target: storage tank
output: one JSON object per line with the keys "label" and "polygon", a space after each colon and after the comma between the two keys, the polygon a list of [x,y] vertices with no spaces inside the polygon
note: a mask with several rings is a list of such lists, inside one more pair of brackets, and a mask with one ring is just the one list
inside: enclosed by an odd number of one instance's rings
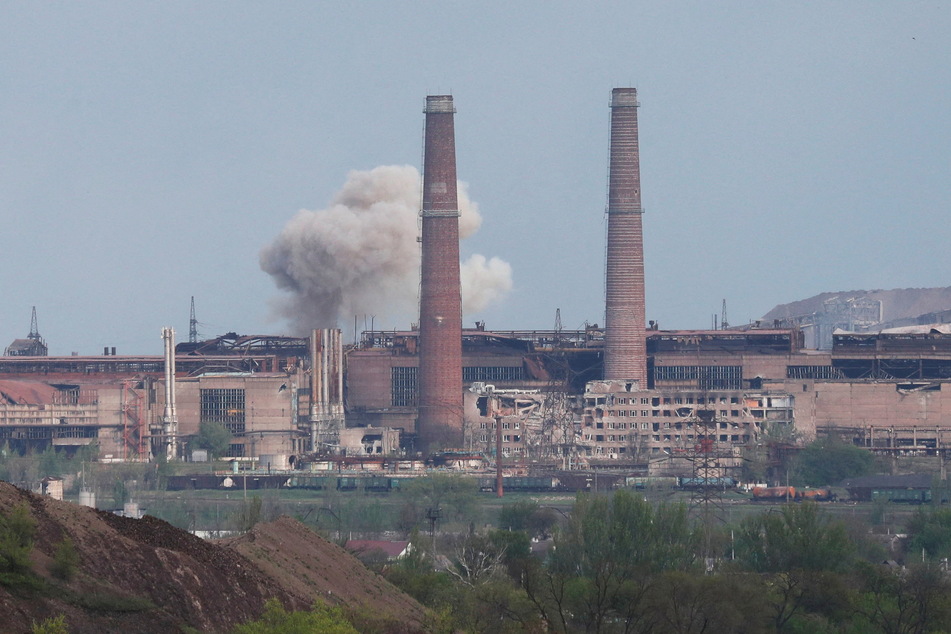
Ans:
{"label": "storage tank", "polygon": [[258,465],[260,469],[275,470],[290,470],[289,455],[287,454],[263,454],[259,456]]}
{"label": "storage tank", "polygon": [[79,493],[79,504],[86,507],[96,508],[96,497],[94,492],[90,490],[86,489],[81,489]]}

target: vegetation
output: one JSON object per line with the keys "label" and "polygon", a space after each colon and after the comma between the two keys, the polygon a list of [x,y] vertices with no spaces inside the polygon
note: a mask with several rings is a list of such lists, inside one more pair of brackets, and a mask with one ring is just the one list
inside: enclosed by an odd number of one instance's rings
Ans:
{"label": "vegetation", "polygon": [[64,614],[56,617],[50,617],[38,624],[35,622],[31,628],[31,634],[68,634],[68,630]]}
{"label": "vegetation", "polygon": [[845,442],[833,436],[818,439],[805,446],[799,454],[793,467],[795,483],[810,486],[824,486],[838,483],[847,478],[867,475],[873,471],[874,457],[869,451]]}
{"label": "vegetation", "polygon": [[207,450],[210,458],[226,456],[232,439],[232,434],[223,424],[216,422],[200,422],[199,429],[195,442],[199,449]]}
{"label": "vegetation", "polygon": [[908,527],[909,532],[912,536],[910,543],[910,551],[914,554],[921,553],[922,559],[928,558],[933,561],[951,558],[951,509],[938,509],[930,507],[927,508],[919,508],[909,522]]}
{"label": "vegetation", "polygon": [[36,530],[36,522],[32,517],[26,503],[20,503],[8,514],[0,514],[0,573],[22,574],[30,571],[30,553],[33,547],[33,540]]}
{"label": "vegetation", "polygon": [[69,582],[74,576],[79,567],[80,559],[79,554],[75,547],[74,542],[68,537],[66,537],[56,545],[53,557],[49,567],[51,574],[58,579]]}
{"label": "vegetation", "polygon": [[310,611],[287,611],[276,598],[267,601],[264,613],[260,619],[239,626],[233,630],[233,634],[308,634],[318,632],[322,634],[359,634],[339,607],[330,607],[318,602]]}
{"label": "vegetation", "polygon": [[[712,540],[703,540],[701,527],[681,503],[649,503],[639,494],[620,489],[611,495],[579,494],[567,516],[552,526],[554,546],[545,557],[530,554],[531,516],[539,509],[534,501],[519,501],[503,508],[496,523],[505,530],[488,530],[439,540],[439,550],[450,566],[436,567],[426,547],[417,548],[412,556],[382,569],[388,579],[431,609],[432,629],[472,632],[601,632],[648,633],[722,631],[809,633],[942,632],[951,621],[951,581],[935,564],[914,564],[905,569],[884,566],[880,547],[866,543],[869,524],[849,525],[832,517],[822,506],[809,502],[754,510],[732,527],[722,525]],[[951,534],[951,511],[930,509],[917,512],[907,527],[912,534],[932,545],[924,548],[933,561],[943,556],[945,543],[936,544],[937,536]],[[701,556],[708,543],[721,546],[711,560]]]}

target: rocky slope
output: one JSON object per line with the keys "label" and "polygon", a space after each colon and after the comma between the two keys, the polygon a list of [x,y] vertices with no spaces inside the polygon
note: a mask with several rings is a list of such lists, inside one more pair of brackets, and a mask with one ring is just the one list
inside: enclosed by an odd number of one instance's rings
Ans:
{"label": "rocky slope", "polygon": [[[266,599],[276,597],[289,609],[308,609],[316,599],[375,614],[378,630],[407,632],[420,631],[424,608],[371,571],[341,548],[326,541],[295,520],[287,518],[258,526],[245,536],[215,543],[205,541],[155,518],[130,519],[23,491],[0,481],[0,514],[7,515],[17,506],[26,503],[37,527],[31,558],[32,570],[42,580],[30,587],[19,584],[0,584],[0,611],[4,632],[29,631],[31,624],[63,613],[71,632],[172,632],[181,631],[224,632],[236,624],[259,617]],[[80,562],[76,573],[69,583],[55,579],[47,570],[59,543],[67,536],[75,543]]]}

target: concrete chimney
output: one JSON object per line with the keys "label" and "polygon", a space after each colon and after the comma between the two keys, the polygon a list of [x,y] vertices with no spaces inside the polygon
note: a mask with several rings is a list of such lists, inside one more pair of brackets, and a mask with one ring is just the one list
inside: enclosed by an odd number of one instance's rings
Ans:
{"label": "concrete chimney", "polygon": [[421,219],[421,264],[417,433],[421,450],[430,451],[463,446],[463,407],[461,334],[462,328],[457,187],[454,132],[454,106],[451,94],[426,97],[423,184]]}
{"label": "concrete chimney", "polygon": [[612,95],[609,181],[607,254],[606,263],[606,297],[604,371],[604,379],[638,380],[642,389],[647,389],[644,268],[637,115],[638,100],[635,88],[614,88]]}

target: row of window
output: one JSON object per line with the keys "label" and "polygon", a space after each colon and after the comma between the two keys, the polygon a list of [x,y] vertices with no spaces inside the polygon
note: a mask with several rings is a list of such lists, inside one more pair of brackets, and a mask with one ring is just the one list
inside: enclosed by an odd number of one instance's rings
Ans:
{"label": "row of window", "polygon": [[75,427],[60,427],[47,425],[42,427],[14,428],[6,428],[0,427],[0,439],[38,439],[36,440],[59,438],[94,438],[98,437],[98,427],[93,426]]}
{"label": "row of window", "polygon": [[683,382],[687,381],[694,382],[698,389],[729,390],[737,390],[742,389],[742,366],[654,366],[654,379],[656,383],[669,382]]}
{"label": "row of window", "polygon": [[[662,429],[680,429],[693,426],[693,423],[672,423],[668,422],[660,423],[655,422],[609,423],[597,422],[594,426],[598,429],[626,430],[627,429],[636,430],[640,424],[640,429],[645,430],[651,429],[655,431]],[[712,427],[722,429],[737,428],[740,423],[732,422],[722,422],[712,423]],[[585,426],[591,427],[590,423]]]}
{"label": "row of window", "polygon": [[[520,422],[517,420],[511,423],[509,422],[502,422],[501,428],[504,430],[511,429],[520,429]],[[480,422],[480,429],[495,429],[496,427],[494,422]]]}
{"label": "row of window", "polygon": [[[514,442],[516,443],[521,442],[521,435],[503,435],[502,441],[508,443]],[[484,443],[489,442],[494,442],[496,437],[484,434],[480,436],[480,441]]]}
{"label": "row of window", "polygon": [[[391,405],[398,407],[412,407],[417,405],[418,375],[418,367],[391,367]],[[524,380],[524,372],[522,366],[472,366],[463,368],[462,377],[463,383],[467,384],[475,382],[516,382]]]}
{"label": "row of window", "polygon": [[[629,418],[638,417],[638,411],[640,417],[670,417],[679,416],[683,417],[692,416],[694,412],[685,407],[683,412],[675,410],[608,410],[603,412],[603,416],[623,418]],[[740,410],[720,410],[716,411],[718,416],[723,417],[740,417]]]}
{"label": "row of window", "polygon": [[[683,435],[679,434],[648,434],[640,435],[632,432],[632,434],[612,435],[584,434],[583,439],[587,441],[602,442],[623,442],[634,443],[640,440],[644,441],[665,442],[694,441],[696,437],[692,434]],[[718,434],[719,441],[726,442],[748,442],[750,437],[748,434]]]}
{"label": "row of window", "polygon": [[706,396],[648,397],[636,397],[630,398],[620,397],[615,399],[614,403],[621,405],[632,404],[651,405],[656,407],[662,404],[666,405],[675,404],[696,404],[703,405],[708,404],[712,405],[718,403],[725,404],[728,402],[734,404],[739,403],[739,396],[712,395]]}

